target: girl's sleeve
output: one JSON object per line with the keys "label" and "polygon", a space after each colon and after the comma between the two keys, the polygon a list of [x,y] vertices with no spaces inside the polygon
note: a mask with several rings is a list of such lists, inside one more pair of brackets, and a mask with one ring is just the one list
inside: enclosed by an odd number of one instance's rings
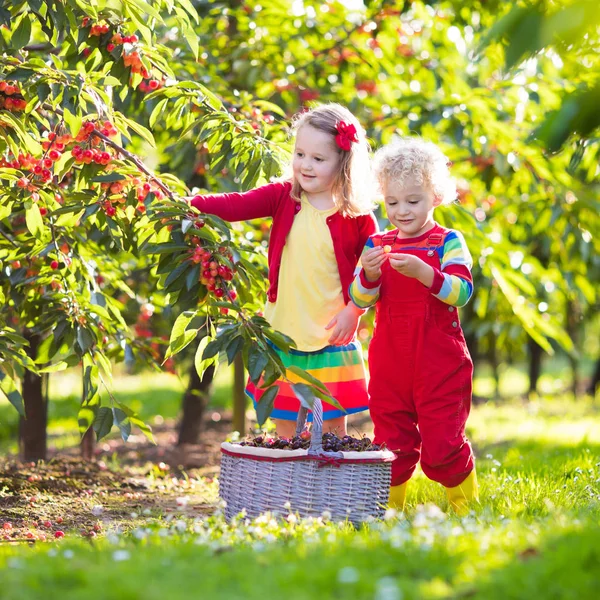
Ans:
{"label": "girl's sleeve", "polygon": [[462,307],[469,301],[473,292],[473,284],[471,270],[473,261],[463,236],[460,232],[452,230],[446,236],[442,250],[440,270],[434,268],[434,280],[430,290],[433,295],[445,303],[457,307]]}
{"label": "girl's sleeve", "polygon": [[[380,281],[372,282],[367,279],[360,260],[356,269],[354,278],[349,288],[349,295],[351,300],[357,307],[365,309],[375,304],[379,298],[379,293],[381,284]],[[363,253],[375,246],[373,238],[369,237],[364,246]]]}
{"label": "girl's sleeve", "polygon": [[258,218],[271,217],[275,214],[276,207],[287,192],[285,183],[272,183],[249,191],[240,193],[226,193],[211,195],[197,195],[191,199],[190,204],[203,213],[215,215],[227,221],[244,221]]}

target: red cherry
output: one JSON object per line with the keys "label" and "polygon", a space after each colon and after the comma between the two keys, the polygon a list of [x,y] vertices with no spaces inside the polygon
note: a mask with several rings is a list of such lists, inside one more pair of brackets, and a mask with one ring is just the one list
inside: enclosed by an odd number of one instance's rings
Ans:
{"label": "red cherry", "polygon": [[222,298],[224,295],[224,290],[220,288],[216,288],[214,291],[215,296],[219,298]]}
{"label": "red cherry", "polygon": [[40,207],[39,209],[41,216],[45,216],[47,213],[47,209],[44,207]]}
{"label": "red cherry", "polygon": [[47,528],[50,528],[52,525],[51,521],[47,520],[43,522],[43,526]]}
{"label": "red cherry", "polygon": [[65,536],[64,532],[60,530],[57,530],[54,535],[56,539],[64,538]]}

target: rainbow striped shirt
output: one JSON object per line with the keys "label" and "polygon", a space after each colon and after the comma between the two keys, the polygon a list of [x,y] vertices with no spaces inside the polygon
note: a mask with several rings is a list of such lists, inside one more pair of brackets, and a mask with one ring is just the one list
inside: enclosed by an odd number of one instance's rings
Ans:
{"label": "rainbow striped shirt", "polygon": [[[438,254],[440,262],[440,269],[435,269],[434,280],[430,290],[433,296],[447,304],[459,307],[464,306],[469,300],[472,295],[473,289],[471,270],[473,261],[462,234],[455,230],[447,229],[437,226],[426,234],[415,239],[407,239],[397,238],[391,250],[401,251],[409,249],[413,250],[421,248],[424,250],[429,248],[429,236],[433,233],[442,234],[442,242],[434,249]],[[367,308],[375,304],[379,298],[380,282],[368,282],[359,262],[354,279],[349,289],[350,298],[359,308]],[[367,240],[363,253],[373,247],[382,245],[382,237],[387,232],[381,232],[373,235]]]}

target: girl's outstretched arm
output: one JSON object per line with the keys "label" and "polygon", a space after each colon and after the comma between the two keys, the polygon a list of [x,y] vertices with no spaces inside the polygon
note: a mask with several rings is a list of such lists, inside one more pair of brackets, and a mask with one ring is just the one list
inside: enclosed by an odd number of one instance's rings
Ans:
{"label": "girl's outstretched arm", "polygon": [[245,192],[237,192],[208,195],[196,195],[190,199],[190,204],[202,212],[215,215],[227,221],[244,221],[258,218],[273,217],[280,202],[289,198],[291,184],[276,182]]}

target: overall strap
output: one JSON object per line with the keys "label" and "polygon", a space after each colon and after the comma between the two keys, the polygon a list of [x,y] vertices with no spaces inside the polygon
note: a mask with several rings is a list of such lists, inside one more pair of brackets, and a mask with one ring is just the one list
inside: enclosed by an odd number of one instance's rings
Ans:
{"label": "overall strap", "polygon": [[427,253],[428,256],[433,256],[435,252],[442,242],[444,238],[443,234],[439,233],[433,233],[428,236],[427,243],[428,250]]}

